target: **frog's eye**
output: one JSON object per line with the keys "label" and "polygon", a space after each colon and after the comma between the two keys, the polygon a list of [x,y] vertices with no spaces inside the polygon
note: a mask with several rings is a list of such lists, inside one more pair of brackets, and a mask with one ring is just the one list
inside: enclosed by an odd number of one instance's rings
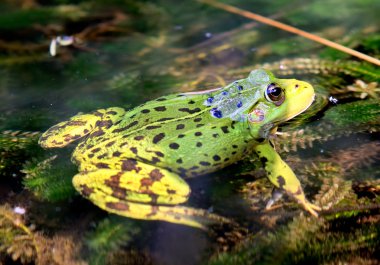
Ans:
{"label": "frog's eye", "polygon": [[273,83],[272,83],[268,85],[265,92],[265,97],[268,101],[272,102],[277,106],[281,105],[284,102],[285,96],[284,92],[280,87]]}

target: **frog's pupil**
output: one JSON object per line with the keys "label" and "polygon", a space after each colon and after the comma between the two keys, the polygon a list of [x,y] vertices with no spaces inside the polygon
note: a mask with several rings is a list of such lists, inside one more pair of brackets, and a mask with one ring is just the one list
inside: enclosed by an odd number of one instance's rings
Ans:
{"label": "frog's pupil", "polygon": [[277,97],[278,96],[281,94],[281,89],[279,87],[275,87],[270,91],[270,95],[271,93],[272,95]]}

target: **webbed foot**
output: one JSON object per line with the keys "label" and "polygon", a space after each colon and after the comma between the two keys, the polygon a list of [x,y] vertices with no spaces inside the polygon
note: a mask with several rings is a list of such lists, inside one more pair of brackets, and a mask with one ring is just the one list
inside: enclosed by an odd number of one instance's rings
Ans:
{"label": "webbed foot", "polygon": [[303,200],[298,200],[300,199],[296,198],[299,204],[301,204],[305,210],[309,212],[312,215],[316,217],[320,216],[319,215],[317,212],[322,210],[321,207],[317,206],[318,205],[313,204],[306,200],[306,199],[303,195]]}
{"label": "webbed foot", "polygon": [[[312,215],[316,217],[318,217],[318,211],[321,211],[321,207],[311,203],[306,199],[302,191],[302,194],[298,195],[295,195],[291,194],[291,196],[295,198],[299,204],[301,204],[303,208],[307,211]],[[282,190],[275,188],[272,193],[272,197],[267,201],[266,208],[267,210],[271,208],[276,202],[282,198],[284,194],[284,190]]]}

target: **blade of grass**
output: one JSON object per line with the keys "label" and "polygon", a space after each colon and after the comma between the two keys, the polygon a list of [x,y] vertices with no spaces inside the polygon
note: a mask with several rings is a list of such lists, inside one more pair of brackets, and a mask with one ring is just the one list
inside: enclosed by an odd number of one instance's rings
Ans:
{"label": "blade of grass", "polygon": [[198,1],[220,9],[224,10],[228,12],[237,14],[253,20],[255,20],[268,25],[279,28],[286,31],[290,32],[303,37],[330,47],[351,55],[366,61],[374,64],[380,66],[380,60],[362,53],[339,44],[318,36],[299,29],[277,21],[270,19],[254,13],[225,4],[212,0],[198,0]]}

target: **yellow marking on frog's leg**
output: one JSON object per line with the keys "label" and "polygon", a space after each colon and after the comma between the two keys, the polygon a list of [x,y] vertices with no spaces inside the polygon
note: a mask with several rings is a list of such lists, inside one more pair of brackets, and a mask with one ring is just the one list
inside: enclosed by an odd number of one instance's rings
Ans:
{"label": "yellow marking on frog's leg", "polygon": [[[163,169],[156,168],[152,166],[141,167],[141,163],[132,165],[137,170],[123,171],[115,169],[100,169],[89,172],[83,172],[76,175],[73,179],[74,186],[78,191],[91,200],[95,202],[100,201],[104,194],[122,201],[130,201],[142,203],[157,204],[178,204],[186,201],[190,193],[190,189],[185,181],[175,174]],[[94,191],[89,194],[89,189]]]}
{"label": "yellow marking on frog's leg", "polygon": [[74,141],[79,139],[94,131],[94,129],[98,127],[98,130],[102,130],[102,128],[106,127],[110,127],[115,121],[120,119],[125,112],[123,108],[110,108],[108,109],[101,109],[89,114],[81,114],[74,116],[67,121],[61,122],[48,129],[45,133],[43,133],[39,140],[39,144],[43,147],[46,148],[63,147]]}
{"label": "yellow marking on frog's leg", "polygon": [[302,205],[305,209],[313,215],[317,217],[318,215],[316,211],[320,211],[321,208],[307,201],[299,181],[292,170],[281,158],[270,145],[271,144],[267,143],[260,144],[256,146],[256,151],[267,173],[269,180],[277,187],[284,190],[291,196],[296,199],[298,203]]}
{"label": "yellow marking on frog's leg", "polygon": [[76,175],[73,179],[74,187],[84,196],[91,200],[94,204],[107,211],[120,215],[132,218],[147,220],[161,220],[205,229],[204,225],[213,222],[226,222],[227,219],[211,214],[206,211],[176,205],[186,201],[190,193],[190,189],[186,182],[177,175],[166,170],[158,168],[138,162],[134,164],[130,171],[123,171],[111,169],[100,169],[90,172],[83,172]]}

